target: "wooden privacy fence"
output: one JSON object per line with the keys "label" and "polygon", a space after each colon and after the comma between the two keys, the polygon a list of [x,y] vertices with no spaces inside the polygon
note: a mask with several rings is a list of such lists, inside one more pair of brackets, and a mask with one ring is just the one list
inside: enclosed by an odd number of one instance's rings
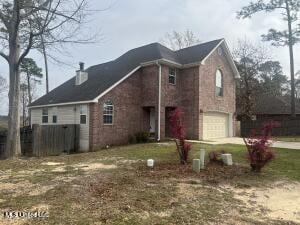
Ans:
{"label": "wooden privacy fence", "polygon": [[1,159],[4,155],[4,153],[6,145],[6,140],[7,132],[3,131],[1,132],[0,133],[0,157]]}
{"label": "wooden privacy fence", "polygon": [[[62,153],[73,153],[79,151],[79,139],[80,129],[79,125],[71,125],[33,125],[31,129],[31,127],[26,127],[21,129],[21,143],[22,155],[29,156],[35,156],[39,157],[43,156],[58,155]],[[0,134],[0,152],[2,157],[5,149],[6,138],[6,134]]]}
{"label": "wooden privacy fence", "polygon": [[[300,119],[298,118],[294,119],[290,118],[292,119],[282,120],[271,120],[274,122],[278,123],[278,127],[273,128],[272,132],[272,136],[299,136],[300,134]],[[255,130],[257,134],[260,134],[262,128],[265,123],[270,122],[270,120],[267,120],[259,119],[254,121],[250,120],[245,120],[241,121],[241,135],[242,137],[246,137],[250,136],[252,131]]]}
{"label": "wooden privacy fence", "polygon": [[69,153],[77,152],[79,148],[79,136],[80,132],[79,129],[79,125],[48,125],[44,126],[38,125],[33,125],[32,130],[32,155],[37,156],[58,155],[64,152]]}

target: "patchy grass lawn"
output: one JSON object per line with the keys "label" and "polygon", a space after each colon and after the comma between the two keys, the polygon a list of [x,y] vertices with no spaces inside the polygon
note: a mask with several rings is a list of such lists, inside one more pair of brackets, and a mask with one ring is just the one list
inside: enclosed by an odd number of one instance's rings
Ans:
{"label": "patchy grass lawn", "polygon": [[[296,224],[300,218],[299,211],[294,212],[298,206],[293,204],[286,205],[288,210],[283,212],[272,205],[264,205],[264,202],[281,201],[273,198],[278,191],[288,203],[290,198],[295,203],[300,197],[294,189],[299,190],[300,173],[299,150],[276,149],[277,160],[273,162],[259,175],[251,174],[247,164],[245,147],[237,145],[226,145],[218,146],[193,144],[191,158],[198,158],[200,147],[209,151],[223,149],[232,153],[236,165],[232,167],[226,167],[215,164],[208,164],[206,169],[199,174],[192,173],[191,166],[180,166],[174,143],[166,142],[118,147],[84,154],[66,155],[36,159],[37,158],[1,161],[0,166],[0,208],[1,214],[8,210],[45,210],[49,212],[49,217],[44,219],[11,220],[0,218],[0,224],[127,224],[131,225],[138,224]],[[150,170],[144,165],[147,158],[155,159],[155,168]],[[274,196],[266,196],[271,189]]]}

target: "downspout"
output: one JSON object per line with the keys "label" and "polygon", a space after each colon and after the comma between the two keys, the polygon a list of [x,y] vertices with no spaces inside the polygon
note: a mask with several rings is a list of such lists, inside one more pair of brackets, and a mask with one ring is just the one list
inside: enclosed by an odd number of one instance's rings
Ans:
{"label": "downspout", "polygon": [[[202,92],[201,85],[201,68],[204,63],[202,60],[200,64],[199,63],[198,80],[198,108],[197,113],[199,109],[199,111],[197,120],[198,122],[198,126],[197,133],[198,131],[197,137],[199,140],[203,139],[203,110],[201,106],[201,100],[202,102],[201,95],[201,90]],[[201,125],[200,122],[200,117],[202,116],[201,121]],[[201,130],[200,132],[200,128],[201,126]]]}
{"label": "downspout", "polygon": [[159,71],[158,78],[158,124],[157,133],[158,131],[157,137],[157,141],[160,141],[161,137],[161,85],[162,69],[161,65],[158,60],[156,63],[158,67]]}

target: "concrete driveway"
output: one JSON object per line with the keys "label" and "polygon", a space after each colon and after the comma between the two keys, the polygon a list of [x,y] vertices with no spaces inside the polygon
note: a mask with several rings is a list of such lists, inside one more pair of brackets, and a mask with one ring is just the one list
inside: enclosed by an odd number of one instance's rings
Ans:
{"label": "concrete driveway", "polygon": [[[215,145],[224,144],[232,144],[245,145],[243,139],[238,137],[234,137],[230,138],[222,138],[209,140],[203,141],[196,141],[192,140],[189,142],[202,143]],[[278,141],[274,141],[272,146],[278,148],[292,149],[296,149],[300,150],[300,142],[288,142]]]}

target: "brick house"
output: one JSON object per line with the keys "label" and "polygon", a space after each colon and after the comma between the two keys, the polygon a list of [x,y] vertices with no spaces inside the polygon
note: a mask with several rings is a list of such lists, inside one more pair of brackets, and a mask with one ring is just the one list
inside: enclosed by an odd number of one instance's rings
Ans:
{"label": "brick house", "polygon": [[235,80],[240,77],[224,39],[219,39],[179,50],[173,51],[158,43],[154,43],[131,50],[113,61],[91,67],[85,70],[82,62],[74,77],[30,105],[32,124],[80,124],[80,145],[82,150],[91,150],[109,145],[119,145],[128,143],[128,137],[143,130],[152,133],[158,141],[170,136],[168,117],[173,110],[178,107],[182,108],[185,114],[184,119],[187,130],[188,138],[196,140],[234,136],[235,104]]}

